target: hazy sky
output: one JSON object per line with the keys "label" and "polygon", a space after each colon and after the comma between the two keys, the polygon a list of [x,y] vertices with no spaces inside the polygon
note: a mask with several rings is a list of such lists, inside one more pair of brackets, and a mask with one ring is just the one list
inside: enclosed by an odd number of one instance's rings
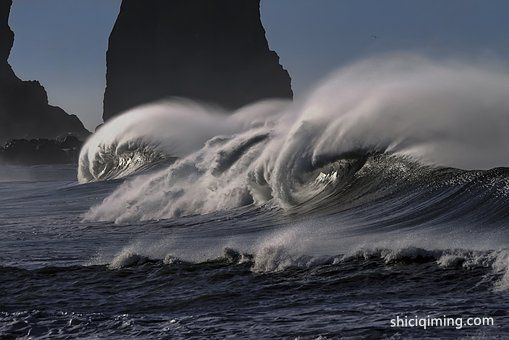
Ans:
{"label": "hazy sky", "polygon": [[[335,69],[363,56],[395,50],[410,50],[437,56],[452,56],[508,62],[509,55],[509,1],[500,0],[262,0],[262,16],[271,48],[277,51],[283,64],[290,72],[296,94],[300,95],[315,82]],[[24,80],[35,79],[40,81],[48,91],[51,104],[63,107],[67,112],[77,114],[90,130],[101,122],[102,104],[105,82],[105,54],[107,47],[107,40],[120,6],[120,0],[14,0],[10,24],[16,35],[14,48],[11,54],[10,61],[17,74]]]}

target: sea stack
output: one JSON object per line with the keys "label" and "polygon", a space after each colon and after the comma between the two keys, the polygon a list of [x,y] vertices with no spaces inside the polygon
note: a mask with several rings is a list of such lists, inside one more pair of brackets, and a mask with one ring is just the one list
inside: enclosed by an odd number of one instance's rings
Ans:
{"label": "sea stack", "polygon": [[280,65],[278,55],[269,48],[260,16],[260,0],[123,0],[119,15],[110,36],[107,58],[107,87],[105,92],[103,117],[105,121],[118,114],[135,106],[170,97],[182,97],[216,105],[228,109],[235,109],[258,100],[270,98],[292,98],[291,80],[287,71]]}
{"label": "sea stack", "polygon": [[8,24],[12,0],[0,0],[0,146],[9,139],[54,138],[71,134],[81,138],[89,134],[80,121],[75,115],[69,115],[61,108],[49,105],[47,94],[43,86],[38,81],[23,81],[16,76],[8,62],[9,55],[14,42],[14,34]]}

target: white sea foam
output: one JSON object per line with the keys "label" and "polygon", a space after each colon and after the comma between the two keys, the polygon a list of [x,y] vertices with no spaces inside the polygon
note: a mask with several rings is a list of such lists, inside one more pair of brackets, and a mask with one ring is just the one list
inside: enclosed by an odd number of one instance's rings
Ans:
{"label": "white sea foam", "polygon": [[[429,164],[466,168],[486,169],[498,166],[509,166],[509,158],[506,151],[509,144],[509,75],[506,70],[487,67],[483,65],[453,61],[435,61],[412,55],[393,55],[363,61],[344,68],[317,86],[311,94],[292,103],[264,102],[249,106],[229,116],[209,107],[187,102],[166,102],[135,109],[107,123],[85,145],[80,158],[79,181],[84,182],[122,176],[138,168],[140,163],[152,161],[162,155],[180,157],[179,161],[162,171],[127,182],[103,202],[89,211],[85,219],[120,222],[159,219],[176,216],[225,210],[252,203],[273,202],[283,208],[304,202],[322,190],[329,183],[322,178],[342,178],[338,173],[322,174],[313,171],[330,161],[353,157],[363,152],[383,152],[405,156]],[[142,149],[147,158],[131,152]]]}
{"label": "white sea foam", "polygon": [[[163,240],[157,244],[147,244],[140,242],[128,245],[110,259],[108,266],[111,270],[143,265],[149,262],[159,262],[167,266],[182,265],[190,265],[220,259],[226,260],[231,265],[240,265],[249,264],[253,273],[273,273],[282,272],[291,268],[308,269],[320,266],[333,266],[358,260],[365,261],[380,260],[382,264],[389,266],[412,265],[419,263],[436,263],[437,267],[443,270],[465,270],[465,276],[471,270],[484,267],[494,290],[499,291],[509,291],[509,254],[507,249],[491,250],[481,250],[426,248],[411,246],[403,246],[395,242],[383,242],[367,247],[359,243],[354,243],[336,248],[336,254],[325,251],[317,244],[324,243],[317,238],[304,237],[303,229],[288,228],[259,238],[249,245],[238,243],[236,248],[225,247],[220,242],[204,249],[200,246],[179,248],[175,242],[167,242]],[[377,245],[385,244],[383,248]]]}

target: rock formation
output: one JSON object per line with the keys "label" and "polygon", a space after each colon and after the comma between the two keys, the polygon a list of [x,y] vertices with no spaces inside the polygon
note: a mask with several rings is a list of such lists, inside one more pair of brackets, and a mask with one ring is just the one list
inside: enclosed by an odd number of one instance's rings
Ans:
{"label": "rock formation", "polygon": [[278,55],[269,49],[260,17],[260,0],[123,0],[120,12],[110,37],[107,58],[107,85],[104,101],[104,120],[135,106],[167,97],[184,97],[215,104],[231,110],[264,98],[292,98],[290,77],[280,64]]}
{"label": "rock formation", "polygon": [[11,140],[3,146],[0,146],[0,163],[25,165],[48,164],[78,164],[79,154],[82,146],[82,142],[74,136],[69,135],[55,139],[34,139],[30,140],[22,139]]}
{"label": "rock formation", "polygon": [[0,145],[13,138],[53,138],[69,134],[73,134],[79,137],[84,137],[89,134],[80,121],[75,115],[69,115],[61,108],[49,105],[46,91],[38,81],[22,81],[17,77],[8,63],[8,59],[14,40],[14,34],[8,25],[8,21],[12,0],[0,0]]}

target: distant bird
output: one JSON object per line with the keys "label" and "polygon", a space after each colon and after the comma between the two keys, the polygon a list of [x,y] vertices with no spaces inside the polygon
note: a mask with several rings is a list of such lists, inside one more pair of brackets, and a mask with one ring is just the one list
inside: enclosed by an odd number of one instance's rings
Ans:
{"label": "distant bird", "polygon": [[370,35],[371,39],[373,39],[374,40],[380,38],[376,35],[371,35],[371,37]]}

